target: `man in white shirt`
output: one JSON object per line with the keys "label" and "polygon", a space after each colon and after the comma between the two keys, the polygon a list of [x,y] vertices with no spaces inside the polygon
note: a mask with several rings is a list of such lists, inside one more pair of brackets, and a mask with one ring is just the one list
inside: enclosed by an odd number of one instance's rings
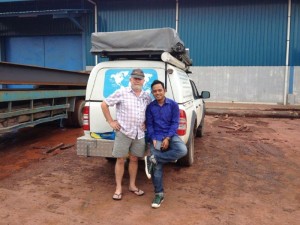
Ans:
{"label": "man in white shirt", "polygon": [[[144,82],[145,75],[141,69],[134,69],[131,74],[130,83],[130,87],[119,89],[102,102],[101,107],[106,120],[112,128],[116,131],[116,135],[112,155],[117,158],[115,168],[116,189],[112,199],[117,200],[122,200],[122,182],[124,171],[125,161],[129,154],[130,160],[128,169],[130,178],[129,191],[139,196],[143,195],[144,191],[141,190],[135,185],[138,167],[138,157],[143,157],[145,152],[145,111],[147,106],[151,101],[150,95],[142,89]],[[116,105],[116,120],[113,119],[110,113],[109,106],[113,106]]]}

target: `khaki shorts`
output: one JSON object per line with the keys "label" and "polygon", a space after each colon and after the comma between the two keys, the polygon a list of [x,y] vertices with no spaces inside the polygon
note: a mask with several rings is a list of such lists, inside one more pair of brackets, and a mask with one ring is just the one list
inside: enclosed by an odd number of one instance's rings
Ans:
{"label": "khaki shorts", "polygon": [[129,154],[138,157],[143,157],[145,153],[146,144],[145,143],[145,138],[137,139],[132,139],[126,136],[126,135],[119,131],[116,132],[116,133],[113,150],[112,155],[117,158],[120,158],[127,157]]}

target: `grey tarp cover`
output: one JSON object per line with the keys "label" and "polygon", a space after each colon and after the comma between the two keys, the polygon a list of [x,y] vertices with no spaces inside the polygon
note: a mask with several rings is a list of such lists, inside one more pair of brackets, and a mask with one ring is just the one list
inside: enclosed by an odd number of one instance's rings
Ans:
{"label": "grey tarp cover", "polygon": [[114,52],[132,52],[155,51],[166,51],[171,53],[174,52],[181,53],[185,51],[184,44],[180,39],[177,33],[174,29],[170,28],[159,28],[157,29],[131,30],[127,31],[105,32],[92,33],[91,41],[92,45],[91,52],[97,54],[97,53]]}

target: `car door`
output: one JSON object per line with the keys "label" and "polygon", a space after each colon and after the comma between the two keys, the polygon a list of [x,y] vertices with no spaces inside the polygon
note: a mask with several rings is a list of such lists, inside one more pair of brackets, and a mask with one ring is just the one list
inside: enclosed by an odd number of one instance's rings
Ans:
{"label": "car door", "polygon": [[197,128],[200,124],[202,119],[203,109],[203,103],[202,99],[201,99],[195,84],[191,79],[190,82],[192,87],[194,100],[194,105],[196,110],[197,118]]}

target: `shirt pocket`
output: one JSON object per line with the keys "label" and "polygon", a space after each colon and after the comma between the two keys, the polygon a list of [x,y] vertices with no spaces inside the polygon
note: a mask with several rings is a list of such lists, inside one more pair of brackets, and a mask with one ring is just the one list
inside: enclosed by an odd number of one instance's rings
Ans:
{"label": "shirt pocket", "polygon": [[162,117],[165,122],[170,123],[172,120],[173,112],[172,114],[172,109],[169,107],[164,107],[162,108],[160,113]]}
{"label": "shirt pocket", "polygon": [[138,100],[138,104],[139,106],[141,111],[145,111],[148,103],[147,99],[143,98],[141,98]]}

